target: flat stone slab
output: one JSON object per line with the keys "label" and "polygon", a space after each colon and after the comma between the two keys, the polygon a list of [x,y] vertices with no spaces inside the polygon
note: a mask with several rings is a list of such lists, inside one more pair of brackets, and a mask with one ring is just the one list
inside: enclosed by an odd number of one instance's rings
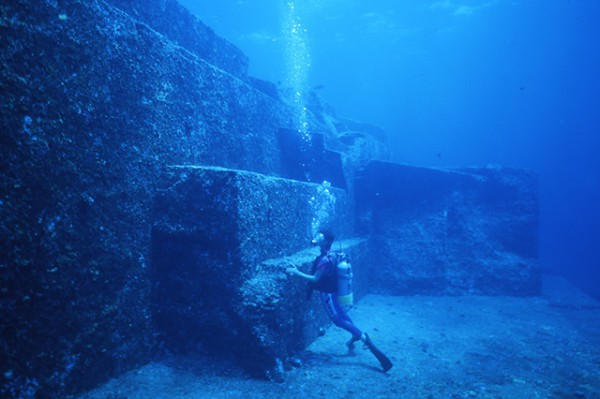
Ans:
{"label": "flat stone slab", "polygon": [[[306,248],[311,238],[311,220],[318,216],[319,208],[311,204],[311,198],[318,195],[319,185],[233,169],[195,165],[171,165],[168,169],[169,186],[159,190],[155,204],[154,230],[170,234],[196,235],[207,242],[207,250],[223,244],[239,253],[230,256],[240,258],[245,265],[256,265],[267,259],[293,254]],[[347,216],[346,191],[331,187],[330,191],[335,203],[323,219],[328,221],[323,227],[334,228],[340,236],[351,230]]]}
{"label": "flat stone slab", "polygon": [[347,333],[334,327],[311,345],[301,358],[301,366],[288,372],[286,382],[279,384],[249,379],[222,360],[196,359],[174,359],[150,364],[111,382],[79,399],[101,399],[112,397],[169,399],[232,398],[274,398],[289,397],[342,399],[347,398],[369,399],[398,397],[419,398],[600,398],[600,304],[557,280],[551,280],[547,286],[551,291],[537,297],[464,296],[460,297],[394,297],[371,295],[364,297],[350,313],[355,322],[369,333],[378,346],[389,355],[395,365],[386,375],[378,371],[378,363],[367,350],[357,345],[354,356],[349,356],[344,345]]}

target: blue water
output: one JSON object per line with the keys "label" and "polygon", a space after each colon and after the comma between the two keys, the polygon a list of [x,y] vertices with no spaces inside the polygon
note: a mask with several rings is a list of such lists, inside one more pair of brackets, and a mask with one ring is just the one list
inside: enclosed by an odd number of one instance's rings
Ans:
{"label": "blue water", "polygon": [[[589,0],[562,0],[412,1],[378,0],[235,1],[201,2],[194,0],[179,1],[217,32],[244,51],[250,59],[250,75],[285,85],[290,82],[289,62],[295,51],[303,73],[302,79],[295,81],[306,88],[324,86],[317,91],[342,116],[386,127],[390,137],[392,160],[416,165],[442,167],[495,164],[534,169],[540,174],[540,261],[544,268],[558,271],[595,296],[600,297],[600,86],[600,2]],[[290,19],[299,24],[304,48],[293,47],[290,54]]]}

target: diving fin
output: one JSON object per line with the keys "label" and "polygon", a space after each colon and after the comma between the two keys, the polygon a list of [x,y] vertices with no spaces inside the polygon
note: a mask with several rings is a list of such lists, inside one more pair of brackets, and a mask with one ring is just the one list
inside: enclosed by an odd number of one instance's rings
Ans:
{"label": "diving fin", "polygon": [[394,366],[387,356],[380,351],[373,343],[368,335],[365,333],[365,337],[364,341],[363,341],[368,348],[371,352],[379,361],[384,372],[386,372]]}

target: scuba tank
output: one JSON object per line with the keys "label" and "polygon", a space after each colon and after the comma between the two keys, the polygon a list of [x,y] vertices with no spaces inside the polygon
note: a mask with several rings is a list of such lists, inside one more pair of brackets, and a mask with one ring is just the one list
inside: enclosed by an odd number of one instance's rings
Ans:
{"label": "scuba tank", "polygon": [[352,269],[349,261],[345,254],[341,253],[336,266],[337,284],[338,289],[337,290],[338,299],[341,305],[352,306],[353,304],[352,277]]}

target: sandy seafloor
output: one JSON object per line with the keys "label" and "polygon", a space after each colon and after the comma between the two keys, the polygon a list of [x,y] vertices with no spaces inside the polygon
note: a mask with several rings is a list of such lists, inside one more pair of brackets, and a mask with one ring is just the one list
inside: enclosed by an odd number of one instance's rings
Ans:
{"label": "sandy seafloor", "polygon": [[284,382],[278,383],[251,379],[226,360],[173,357],[130,372],[84,395],[78,399],[168,399],[233,398],[362,398],[366,399],[395,398],[600,398],[600,303],[588,297],[557,278],[546,278],[544,284],[544,294],[536,297],[497,297],[475,296],[449,297],[392,297],[369,295],[361,299],[349,313],[352,318],[394,362],[394,367],[387,373],[382,373],[376,360],[362,344],[357,345],[354,355],[349,354],[344,344],[349,333],[332,326],[299,357],[301,365],[288,371]]}

